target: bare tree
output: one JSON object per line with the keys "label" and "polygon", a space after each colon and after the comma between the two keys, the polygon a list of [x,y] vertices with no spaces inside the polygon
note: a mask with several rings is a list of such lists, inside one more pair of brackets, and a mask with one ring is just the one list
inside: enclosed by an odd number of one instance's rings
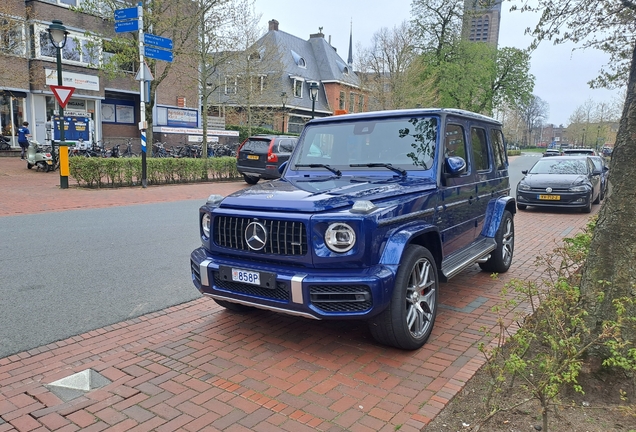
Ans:
{"label": "bare tree", "polygon": [[533,95],[527,102],[523,101],[517,106],[517,108],[524,122],[525,128],[525,133],[523,137],[522,143],[525,147],[533,144],[532,135],[533,130],[538,127],[548,118],[549,112],[549,105],[539,97]]}
{"label": "bare tree", "polygon": [[433,101],[424,84],[414,88],[413,84],[418,81],[414,75],[421,64],[415,61],[418,53],[412,43],[412,34],[407,21],[400,24],[392,29],[382,28],[373,34],[370,48],[359,48],[359,54],[356,68],[361,79],[363,87],[369,90],[369,108],[379,110],[405,108],[420,105],[428,105]]}

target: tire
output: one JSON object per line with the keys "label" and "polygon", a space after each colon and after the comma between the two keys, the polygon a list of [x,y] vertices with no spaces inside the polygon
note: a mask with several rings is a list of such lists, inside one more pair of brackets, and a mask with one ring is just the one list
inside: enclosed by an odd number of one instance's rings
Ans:
{"label": "tire", "polygon": [[248,312],[253,310],[254,308],[244,305],[216,299],[213,299],[217,304],[233,312],[243,313]]}
{"label": "tire", "polygon": [[591,213],[592,209],[592,196],[591,194],[588,200],[588,202],[586,206],[587,207],[582,208],[582,212],[585,213]]}
{"label": "tire", "polygon": [[593,204],[599,204],[602,198],[601,197],[601,192],[599,192],[599,194],[595,200],[594,200]]}
{"label": "tire", "polygon": [[27,162],[27,167],[28,169],[32,169],[34,165],[31,164]]}
{"label": "tire", "polygon": [[437,311],[439,283],[436,263],[432,255],[426,248],[416,245],[409,245],[403,254],[396,277],[390,304],[384,311],[368,322],[370,331],[376,341],[382,344],[406,350],[415,350],[423,346],[429,337],[432,331]]}
{"label": "tire", "polygon": [[601,191],[600,195],[600,199],[601,201],[604,200],[606,194],[605,192],[605,188],[602,188]]}
{"label": "tire", "polygon": [[259,177],[255,177],[244,174],[243,175],[245,182],[251,185],[253,185],[257,184],[260,179]]}
{"label": "tire", "polygon": [[493,273],[503,273],[507,272],[511,264],[514,251],[514,220],[512,214],[506,209],[503,214],[501,222],[496,234],[495,239],[497,243],[497,247],[491,254],[490,258],[484,263],[479,263],[480,269]]}

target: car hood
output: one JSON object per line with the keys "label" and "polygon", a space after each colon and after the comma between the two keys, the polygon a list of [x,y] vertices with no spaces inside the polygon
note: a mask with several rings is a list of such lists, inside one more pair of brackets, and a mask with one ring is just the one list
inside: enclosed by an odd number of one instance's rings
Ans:
{"label": "car hood", "polygon": [[357,200],[374,200],[382,198],[391,198],[411,193],[420,193],[431,190],[435,190],[436,184],[434,180],[427,178],[385,179],[353,177],[346,177],[342,176],[313,179],[290,180],[280,179],[261,183],[234,193],[226,197],[220,204],[221,208],[299,212],[317,212],[349,207]]}
{"label": "car hood", "polygon": [[521,181],[520,183],[524,183],[533,188],[544,188],[549,187],[561,189],[588,183],[588,179],[586,175],[572,174],[527,174]]}

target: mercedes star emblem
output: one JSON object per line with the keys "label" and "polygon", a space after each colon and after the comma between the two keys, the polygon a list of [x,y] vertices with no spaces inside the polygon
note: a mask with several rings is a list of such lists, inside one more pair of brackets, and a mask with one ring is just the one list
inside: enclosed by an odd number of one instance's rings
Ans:
{"label": "mercedes star emblem", "polygon": [[245,239],[247,244],[249,248],[255,251],[261,250],[265,247],[267,238],[267,231],[265,227],[261,223],[257,222],[252,222],[245,228]]}
{"label": "mercedes star emblem", "polygon": [[554,190],[550,187],[548,187],[547,189],[546,187],[546,192],[549,193],[550,193]]}

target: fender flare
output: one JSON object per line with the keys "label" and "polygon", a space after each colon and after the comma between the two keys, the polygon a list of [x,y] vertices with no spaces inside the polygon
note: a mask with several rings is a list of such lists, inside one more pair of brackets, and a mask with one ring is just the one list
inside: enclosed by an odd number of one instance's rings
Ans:
{"label": "fender flare", "polygon": [[380,258],[380,264],[393,268],[396,273],[401,260],[401,258],[407,246],[412,243],[413,239],[425,234],[434,236],[438,244],[434,245],[436,249],[428,248],[438,262],[441,258],[438,254],[442,251],[438,250],[441,246],[441,241],[439,232],[437,227],[429,224],[420,223],[397,229],[387,240]]}
{"label": "fender flare", "polygon": [[513,215],[516,213],[516,203],[514,197],[506,196],[491,200],[487,207],[484,224],[481,233],[481,235],[485,237],[494,238],[500,225],[504,211],[508,209]]}

